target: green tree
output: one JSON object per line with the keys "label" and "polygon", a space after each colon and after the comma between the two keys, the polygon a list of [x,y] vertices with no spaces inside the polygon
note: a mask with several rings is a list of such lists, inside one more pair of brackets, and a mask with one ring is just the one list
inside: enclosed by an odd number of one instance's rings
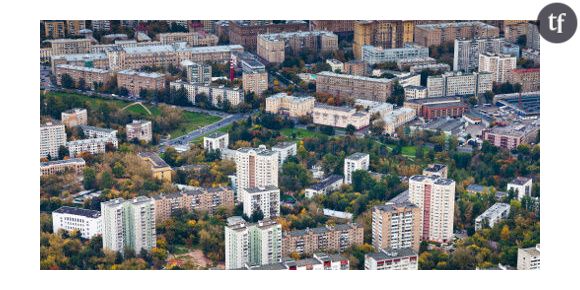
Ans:
{"label": "green tree", "polygon": [[66,146],[60,145],[58,151],[58,159],[61,160],[65,158],[65,156],[69,156],[69,153],[70,155],[68,148]]}
{"label": "green tree", "polygon": [[113,174],[115,177],[116,178],[121,178],[124,176],[125,172],[125,170],[123,164],[120,162],[116,162],[112,169]]}
{"label": "green tree", "polygon": [[68,89],[72,89],[75,87],[75,83],[73,78],[68,74],[65,73],[61,75],[61,86]]}
{"label": "green tree", "polygon": [[97,185],[96,178],[96,171],[92,168],[88,167],[90,168],[85,168],[83,172],[83,184],[84,188],[88,190],[91,189],[95,189]]}
{"label": "green tree", "polygon": [[347,135],[353,135],[355,133],[356,129],[354,125],[350,124],[349,123],[345,129]]}

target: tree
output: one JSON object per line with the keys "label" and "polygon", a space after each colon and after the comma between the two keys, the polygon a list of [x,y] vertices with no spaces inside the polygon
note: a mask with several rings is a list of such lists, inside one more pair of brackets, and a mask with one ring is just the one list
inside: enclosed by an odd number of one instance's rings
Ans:
{"label": "tree", "polygon": [[78,89],[82,90],[80,91],[85,91],[87,89],[86,84],[86,82],[84,78],[80,78],[79,80]]}
{"label": "tree", "polygon": [[72,89],[75,87],[75,83],[73,78],[68,74],[65,73],[61,75],[61,86],[68,89]]}
{"label": "tree", "polygon": [[395,81],[394,85],[393,86],[391,96],[387,97],[387,102],[395,104],[398,106],[402,106],[405,100],[404,92],[404,88],[400,85],[398,81]]}
{"label": "tree", "polygon": [[259,208],[257,208],[257,209],[253,211],[251,216],[250,217],[250,221],[253,223],[255,223],[259,221],[264,219],[264,215],[262,210]]}
{"label": "tree", "polygon": [[484,96],[484,99],[486,103],[491,103],[493,101],[494,95],[492,91],[486,91],[483,96]]}
{"label": "tree", "polygon": [[347,125],[345,130],[347,135],[353,135],[356,131],[356,127],[351,124],[349,124]]}
{"label": "tree", "polygon": [[113,168],[112,167],[112,172],[116,179],[117,178],[121,178],[124,176],[125,172],[125,170],[123,164],[120,162],[116,162]]}
{"label": "tree", "polygon": [[65,156],[69,156],[70,154],[68,148],[66,146],[60,145],[58,151],[58,159],[62,160],[63,158],[64,160]]}
{"label": "tree", "polygon": [[114,183],[114,181],[112,175],[109,171],[105,171],[100,175],[99,184],[99,188],[104,189],[109,189],[113,187]]}
{"label": "tree", "polygon": [[96,180],[96,171],[92,168],[85,168],[83,172],[83,184],[84,188],[88,190],[91,189],[95,189],[97,185]]}
{"label": "tree", "polygon": [[306,187],[310,183],[310,179],[309,172],[304,166],[298,163],[288,161],[283,164],[282,169],[282,173],[280,176],[280,185],[282,189],[295,192],[300,190]]}
{"label": "tree", "polygon": [[129,94],[129,93],[128,89],[124,87],[120,87],[118,90],[118,94],[122,96],[128,96]]}

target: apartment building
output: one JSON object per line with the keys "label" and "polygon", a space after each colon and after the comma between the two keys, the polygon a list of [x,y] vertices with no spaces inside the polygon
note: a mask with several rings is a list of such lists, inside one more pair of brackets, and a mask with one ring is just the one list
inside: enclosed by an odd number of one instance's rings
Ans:
{"label": "apartment building", "polygon": [[153,197],[155,205],[155,215],[156,223],[159,224],[167,220],[178,211],[185,211],[189,212],[196,211],[214,213],[217,208],[222,207],[230,209],[234,207],[234,192],[230,188],[224,187],[207,188],[195,187],[186,187],[177,192],[169,193],[162,193]]}
{"label": "apartment building", "polygon": [[409,201],[419,207],[422,213],[422,223],[420,232],[422,236],[421,240],[440,242],[441,243],[451,241],[453,237],[454,209],[455,199],[455,181],[435,176],[416,175],[409,178]]}
{"label": "apartment building", "polygon": [[369,114],[373,115],[378,113],[381,116],[385,116],[393,112],[394,105],[390,103],[378,102],[371,101],[359,99],[356,99],[354,105],[355,107],[359,108],[361,107],[365,109]]}
{"label": "apartment building", "polygon": [[91,27],[93,31],[110,31],[111,29],[111,21],[109,20],[92,20],[91,23]]}
{"label": "apartment building", "polygon": [[447,165],[443,164],[433,163],[435,164],[430,164],[425,168],[423,170],[422,175],[429,177],[433,177],[446,178],[448,177],[448,169]]}
{"label": "apartment building", "polygon": [[68,170],[73,171],[77,174],[82,174],[86,163],[84,159],[80,158],[72,158],[65,160],[60,160],[44,162],[40,162],[40,176],[60,173],[64,172]]}
{"label": "apartment building", "polygon": [[227,149],[229,145],[229,134],[226,132],[213,132],[203,138],[203,146],[205,150],[220,150]]}
{"label": "apartment building", "polygon": [[[451,70],[451,68],[448,64],[444,63],[434,63],[430,64],[429,63],[425,64],[418,64],[409,66],[409,69],[410,73],[420,74],[423,71],[428,70],[443,73],[447,72]],[[398,64],[401,63],[400,61]]]}
{"label": "apartment building", "polygon": [[117,130],[113,129],[97,127],[93,126],[83,125],[79,125],[80,129],[82,130],[85,137],[88,138],[116,138],[117,136]]}
{"label": "apartment building", "polygon": [[64,38],[51,40],[49,42],[51,46],[51,54],[54,56],[58,55],[77,54],[83,54],[90,53],[92,44],[91,39],[84,38],[76,39],[67,39]]}
{"label": "apartment building", "polygon": [[64,206],[52,212],[53,233],[56,233],[60,230],[71,232],[72,231],[78,231],[83,239],[90,239],[93,237],[102,233],[102,223],[101,212],[94,210],[65,206]]}
{"label": "apartment building", "polygon": [[405,46],[400,48],[385,48],[368,45],[362,46],[362,60],[366,61],[370,65],[381,63],[390,62],[397,62],[401,60],[413,58],[422,58],[429,57],[429,48],[420,46],[413,44],[405,44]]}
{"label": "apartment building", "polygon": [[375,249],[380,249],[389,248],[395,250],[405,248],[410,248],[417,252],[419,251],[421,236],[420,228],[422,221],[422,214],[419,207],[409,202],[397,203],[388,202],[388,203],[374,207],[372,213],[372,244]]}
{"label": "apartment building", "polygon": [[61,112],[61,123],[65,125],[65,127],[71,128],[74,127],[82,125],[87,125],[87,121],[88,117],[87,110],[83,108],[72,108],[74,109],[67,110],[63,112]]}
{"label": "apartment building", "polygon": [[369,154],[357,152],[345,158],[344,163],[344,184],[352,184],[352,175],[354,171],[361,170],[368,171],[370,162],[370,156]]}
{"label": "apartment building", "polygon": [[488,227],[493,228],[495,224],[509,217],[510,209],[510,205],[505,203],[496,203],[493,205],[475,219],[475,231],[480,230],[484,228],[484,227]]}
{"label": "apartment building", "polygon": [[65,126],[62,124],[54,124],[50,122],[40,126],[40,158],[44,158],[49,156],[52,158],[57,158],[60,146],[66,146],[66,135]]}
{"label": "apartment building", "polygon": [[318,125],[333,126],[331,127],[345,128],[349,125],[353,125],[357,130],[368,126],[370,122],[370,114],[364,111],[358,112],[355,108],[349,107],[340,107],[321,104],[315,104],[313,111],[313,123]]}
{"label": "apartment building", "polygon": [[279,167],[281,167],[288,157],[292,156],[296,156],[297,152],[297,143],[295,142],[280,142],[273,146],[272,147],[272,151],[277,152],[278,152]]}
{"label": "apartment building", "polygon": [[243,213],[250,218],[255,212],[261,211],[265,219],[271,219],[280,216],[280,191],[278,187],[271,185],[261,187],[257,187],[241,188],[241,195],[243,198]]}
{"label": "apartment building", "polygon": [[149,251],[156,246],[155,211],[155,207],[153,199],[145,196],[139,196],[129,200],[118,198],[101,203],[103,249],[125,253],[125,249],[132,249],[137,255],[142,249]]}
{"label": "apartment building", "polygon": [[141,152],[137,154],[140,158],[149,163],[153,174],[153,177],[161,180],[171,182],[173,170],[167,163],[154,152]]}
{"label": "apartment building", "polygon": [[404,88],[405,95],[405,99],[407,100],[416,99],[423,99],[427,97],[427,87],[423,86],[408,86]]}
{"label": "apartment building", "polygon": [[80,31],[86,29],[86,21],[84,20],[67,20],[66,23],[66,29],[67,35],[72,36],[77,36],[81,35]]}
{"label": "apartment building", "polygon": [[310,255],[319,251],[334,251],[341,252],[352,246],[363,244],[363,226],[355,223],[350,223],[346,224],[338,224],[334,226],[326,226],[314,228],[307,228],[303,230],[296,230],[283,233],[282,240],[282,255],[285,256],[295,253],[302,255]]}
{"label": "apartment building", "polygon": [[403,36],[404,32],[403,21],[397,20],[378,20],[370,21],[366,20],[364,21],[355,21],[354,23],[353,52],[356,59],[361,59],[363,55],[362,49],[364,45],[376,46],[384,48],[398,48],[403,47]]}
{"label": "apartment building", "polygon": [[270,220],[263,220],[254,224],[245,222],[242,218],[238,216],[227,218],[227,224],[225,227],[225,269],[240,269],[246,266],[266,265],[278,263],[282,262],[282,232],[281,225],[274,221]]}
{"label": "apartment building", "polygon": [[315,102],[315,97],[300,97],[289,95],[283,92],[281,92],[266,98],[266,104],[265,111],[274,114],[279,114],[286,115],[290,117],[298,117],[307,115],[312,114],[314,108]]}
{"label": "apartment building", "polygon": [[426,24],[416,25],[414,33],[414,41],[421,46],[429,47],[433,45],[438,46],[449,42],[453,42],[455,39],[476,38],[497,38],[499,35],[499,28],[479,21],[471,21],[469,22],[452,22],[448,23]]}
{"label": "apartment building", "polygon": [[398,249],[381,249],[377,252],[373,252],[365,255],[365,270],[418,270],[418,256],[417,252],[409,248],[402,248]]}
{"label": "apartment building", "polygon": [[126,125],[126,130],[127,140],[132,140],[136,139],[140,141],[151,142],[152,140],[152,122],[147,120],[133,120],[132,122]]}
{"label": "apartment building", "polygon": [[345,62],[343,66],[344,68],[342,72],[345,74],[356,76],[367,76],[369,73],[369,69],[370,71],[369,65],[366,61],[362,60],[350,60],[352,61]]}
{"label": "apartment building", "polygon": [[318,195],[324,195],[328,194],[334,190],[336,190],[340,188],[344,182],[344,178],[339,175],[331,175],[319,182],[305,189],[304,193],[306,198],[310,199]]}
{"label": "apartment building", "polygon": [[531,178],[523,177],[518,177],[513,180],[507,184],[507,191],[513,190],[517,195],[517,199],[520,200],[525,196],[531,196],[532,190],[532,185],[533,183]]}
{"label": "apartment building", "polygon": [[503,40],[502,38],[488,38],[484,39],[476,38],[473,39],[470,38],[466,39],[455,39],[454,44],[454,52],[453,71],[459,71],[470,72],[479,66],[479,55],[486,52],[493,53],[500,53],[502,48]]}
{"label": "apartment building", "polygon": [[277,152],[266,149],[265,145],[261,145],[257,148],[238,148],[236,156],[236,165],[237,187],[241,191],[238,191],[238,202],[244,202],[243,189],[261,187],[259,188],[264,188],[268,186],[278,187],[278,173],[279,169],[278,154]]}
{"label": "apartment building", "polygon": [[242,85],[244,92],[252,92],[256,94],[256,96],[262,96],[263,92],[268,89],[268,73],[264,70],[257,71],[253,70],[254,71],[243,71],[242,76]]}
{"label": "apartment building", "polygon": [[105,153],[108,145],[118,149],[118,139],[115,137],[95,137],[92,138],[69,141],[66,143],[69,153],[70,157],[76,157],[85,152],[92,154],[96,154]]}
{"label": "apartment building", "polygon": [[534,50],[540,50],[540,38],[539,27],[538,23],[530,22],[529,24],[528,22],[528,27],[526,41],[526,46]]}
{"label": "apartment building", "polygon": [[245,265],[247,270],[350,270],[350,262],[348,258],[339,254],[335,254],[319,253],[321,252],[313,254],[312,258],[308,258],[297,260],[289,258],[285,258],[283,262],[279,263],[256,266]]}
{"label": "apartment building", "polygon": [[187,78],[188,83],[195,84],[206,84],[211,83],[212,75],[212,69],[211,65],[207,64],[193,62],[189,60],[185,60],[180,63],[185,70]]}
{"label": "apartment building", "polygon": [[105,69],[96,68],[64,64],[56,65],[55,73],[56,75],[57,85],[62,86],[62,79],[63,75],[67,74],[73,79],[75,87],[79,87],[82,79],[84,81],[84,86],[89,89],[94,90],[96,84],[105,84],[111,80],[112,76],[111,72]]}
{"label": "apartment building", "polygon": [[263,59],[270,63],[281,63],[284,61],[286,53],[297,55],[303,50],[307,50],[314,53],[319,54],[331,52],[338,50],[338,36],[332,32],[324,31],[299,31],[297,32],[287,32],[268,34],[261,34],[257,36],[257,54]]}
{"label": "apartment building", "polygon": [[503,127],[498,126],[486,129],[482,133],[482,139],[489,141],[492,145],[510,150],[517,148],[521,144],[529,144],[535,142],[539,128],[539,127],[532,124],[513,124]]}
{"label": "apartment building", "polygon": [[536,92],[540,91],[540,68],[532,68],[528,69],[513,69],[509,75],[508,81],[513,84],[520,84],[522,89],[522,93],[531,92]]}
{"label": "apartment building", "polygon": [[243,100],[243,91],[238,88],[229,88],[222,85],[218,86],[207,84],[190,84],[180,81],[176,81],[174,82],[170,82],[170,89],[178,90],[183,88],[186,92],[188,99],[192,104],[196,105],[196,96],[202,94],[208,97],[214,107],[222,107],[223,103],[227,101],[230,105],[234,107],[239,105]]}
{"label": "apartment building", "polygon": [[331,72],[324,71],[317,74],[316,83],[316,92],[329,94],[340,97],[345,97],[385,102],[387,98],[391,95],[393,83],[392,79],[372,78],[360,76],[339,74]]}
{"label": "apartment building", "polygon": [[526,20],[504,20],[504,35],[506,39],[510,42],[515,43],[517,42],[519,37],[525,35],[527,35],[528,29],[528,21]]}
{"label": "apartment building", "polygon": [[479,72],[486,72],[492,74],[492,79],[494,82],[501,83],[507,82],[510,78],[511,71],[516,68],[517,64],[517,58],[513,56],[505,54],[484,53],[480,53],[479,58]]}
{"label": "apartment building", "polygon": [[301,31],[308,31],[309,29],[307,22],[299,20],[286,21],[282,23],[273,23],[273,21],[263,20],[233,20],[229,22],[229,37],[230,43],[240,45],[250,51],[256,51],[257,45],[257,39],[259,34],[266,34]]}
{"label": "apartment building", "polygon": [[436,76],[429,76],[427,79],[428,98],[438,97],[455,96],[476,95],[480,95],[492,90],[494,77],[493,73],[486,72],[476,73],[449,72]]}
{"label": "apartment building", "polygon": [[309,20],[310,30],[314,31],[317,30],[330,31],[340,36],[345,36],[354,33],[354,20]]}
{"label": "apartment building", "polygon": [[117,84],[119,88],[126,88],[131,96],[140,96],[142,90],[151,91],[161,91],[165,89],[165,75],[163,74],[153,72],[149,73],[144,72],[140,72],[133,70],[129,69],[117,72]]}
{"label": "apartment building", "polygon": [[44,35],[46,38],[53,39],[64,38],[66,35],[66,30],[65,21],[57,20],[45,20],[44,22],[43,20],[44,30]]}
{"label": "apartment building", "polygon": [[341,72],[344,71],[344,63],[336,59],[327,59],[326,62],[330,67],[332,72],[337,72],[337,71]]}
{"label": "apartment building", "polygon": [[540,244],[538,244],[534,247],[518,249],[517,270],[540,270]]}
{"label": "apartment building", "polygon": [[195,32],[185,32],[165,33],[161,33],[157,35],[158,40],[163,44],[171,44],[175,43],[184,42],[193,47],[198,46],[214,46],[218,44],[218,38],[216,35],[204,32],[193,31]]}
{"label": "apartment building", "polygon": [[416,118],[416,111],[412,109],[402,107],[404,108],[399,108],[394,110],[388,114],[384,115],[382,119],[384,123],[384,132],[391,135],[395,133],[396,129],[410,122]]}

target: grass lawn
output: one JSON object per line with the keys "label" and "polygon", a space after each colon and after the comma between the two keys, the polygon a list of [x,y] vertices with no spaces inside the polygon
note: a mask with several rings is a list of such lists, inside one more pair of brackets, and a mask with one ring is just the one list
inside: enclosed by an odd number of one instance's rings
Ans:
{"label": "grass lawn", "polygon": [[290,138],[292,137],[292,133],[296,133],[296,137],[297,139],[301,139],[313,137],[317,137],[323,135],[322,133],[310,131],[306,129],[300,128],[285,128],[281,130],[280,129],[280,134]]}
{"label": "grass lawn", "polygon": [[194,130],[205,126],[218,121],[222,118],[216,116],[185,111],[183,113],[184,120],[188,121],[181,126],[172,132],[170,132],[171,138],[175,138],[184,135],[189,132]]}
{"label": "grass lawn", "polygon": [[[416,146],[404,146],[401,151],[403,152],[401,154],[405,156],[412,157],[414,158],[416,155],[416,150],[417,150]],[[393,150],[395,146],[393,145],[386,145],[390,152],[391,151]],[[426,149],[424,148],[423,147],[423,152],[426,153]]]}

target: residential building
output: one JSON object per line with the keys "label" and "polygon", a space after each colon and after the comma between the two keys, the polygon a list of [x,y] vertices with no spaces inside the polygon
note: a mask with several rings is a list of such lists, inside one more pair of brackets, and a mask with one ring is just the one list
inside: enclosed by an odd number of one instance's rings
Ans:
{"label": "residential building", "polygon": [[255,212],[261,211],[265,219],[271,219],[280,216],[280,191],[278,187],[271,185],[261,187],[257,187],[241,188],[241,195],[243,198],[243,213],[250,218]]}
{"label": "residential building", "polygon": [[187,43],[190,47],[201,46],[214,46],[218,44],[218,38],[216,35],[204,32],[194,31],[196,32],[186,32],[164,33],[160,33],[156,36],[162,44],[170,44],[183,42]]}
{"label": "residential building", "polygon": [[384,48],[398,48],[403,47],[403,21],[399,20],[378,20],[370,21],[366,20],[364,21],[355,21],[354,25],[353,50],[355,59],[362,59],[363,55],[362,49],[364,45],[376,46]]}
{"label": "residential building", "polygon": [[423,170],[422,175],[430,177],[433,177],[448,178],[448,169],[447,165],[443,164],[433,163],[435,164],[430,164],[424,169]]}
{"label": "residential building", "polygon": [[[56,66],[55,74],[56,74],[57,85],[61,86],[63,85],[62,80],[63,75],[69,75],[74,81],[73,85],[76,87],[85,86],[83,87],[89,89],[94,90],[97,84],[103,85],[107,83],[111,80],[112,76],[110,71],[103,69],[82,66],[78,66],[65,64],[60,64]],[[81,79],[84,84],[85,85],[81,84]]]}
{"label": "residential building", "polygon": [[296,156],[297,152],[297,146],[296,142],[280,142],[272,147],[272,151],[277,152],[278,152],[279,163],[279,167],[281,167],[288,157],[292,156]]}
{"label": "residential building", "polygon": [[404,59],[415,58],[420,58],[429,57],[429,48],[420,46],[413,44],[405,44],[405,46],[400,48],[389,48],[377,47],[368,45],[362,46],[362,60],[366,61],[370,65],[381,63],[390,62],[397,62]]}
{"label": "residential building", "polygon": [[147,120],[133,120],[132,122],[126,125],[126,130],[127,140],[131,140],[136,139],[141,141],[150,142],[152,141],[152,122]]}
{"label": "residential building", "polygon": [[536,139],[539,128],[540,127],[532,124],[512,124],[504,127],[498,126],[486,129],[482,133],[482,139],[489,141],[492,145],[510,150],[517,148],[521,144],[527,144],[534,143]]}
{"label": "residential building", "polygon": [[533,61],[534,64],[538,66],[539,66],[540,62],[540,52],[539,50],[529,49],[522,49],[521,57],[524,59]]}
{"label": "residential building", "polygon": [[373,115],[377,113],[381,116],[385,116],[391,114],[393,111],[394,105],[390,103],[381,102],[377,102],[360,99],[356,99],[354,105],[356,107],[363,107],[369,114]]}
{"label": "residential building", "polygon": [[280,263],[282,260],[282,232],[281,225],[272,220],[263,220],[254,224],[245,222],[240,216],[227,218],[227,224],[225,227],[225,269],[240,269],[246,266],[265,265]]}
{"label": "residential building", "polygon": [[65,125],[66,127],[70,128],[82,125],[87,125],[87,121],[88,117],[87,110],[83,108],[74,108],[66,111],[62,112],[61,113],[61,123]]}
{"label": "residential building", "polygon": [[475,219],[475,231],[480,230],[484,228],[484,227],[488,227],[493,228],[495,224],[502,220],[507,219],[509,215],[510,211],[510,205],[505,203],[496,203],[493,205]]}
{"label": "residential building", "polygon": [[455,39],[470,38],[497,38],[499,35],[499,28],[479,21],[472,21],[468,22],[457,22],[415,25],[414,42],[425,47],[429,47],[433,45],[438,46],[449,42],[453,42]]}
{"label": "residential building", "polygon": [[297,55],[305,49],[311,52],[319,54],[333,52],[338,50],[338,36],[332,32],[324,31],[300,31],[296,32],[288,32],[265,34],[261,34],[257,36],[257,54],[263,59],[270,63],[281,63],[284,61],[286,53]]}
{"label": "residential building", "polygon": [[370,114],[364,111],[358,112],[355,108],[343,106],[343,107],[332,106],[324,104],[315,104],[313,111],[313,123],[315,124],[336,127],[341,128],[345,128],[349,125],[353,125],[357,130],[369,126],[370,120]]}
{"label": "residential building", "polygon": [[213,213],[217,208],[222,207],[230,209],[234,207],[234,193],[232,189],[225,187],[205,188],[195,187],[182,187],[179,192],[167,193],[162,193],[153,197],[155,205],[155,215],[156,223],[159,224],[167,220],[178,211],[185,211],[189,212],[198,211]]}
{"label": "residential building", "polygon": [[111,29],[111,21],[109,20],[92,20],[91,23],[91,29],[94,31],[110,31]]}
{"label": "residential building", "polygon": [[504,20],[504,35],[507,41],[514,43],[518,43],[518,38],[521,36],[527,35],[528,25],[528,21],[526,20]]}
{"label": "residential building", "polygon": [[153,174],[153,177],[161,180],[171,182],[173,170],[167,163],[154,152],[142,152],[138,154],[140,158],[149,163]]}
{"label": "residential building", "polygon": [[117,84],[119,88],[123,88],[127,89],[130,95],[135,96],[142,96],[142,91],[157,91],[159,92],[165,90],[165,76],[166,75],[154,72],[148,73],[144,72],[140,72],[133,70],[129,69],[117,72]]}
{"label": "residential building", "polygon": [[366,61],[362,60],[352,60],[344,63],[344,68],[343,73],[346,74],[356,76],[367,76],[369,73],[369,65]]}
{"label": "residential building", "polygon": [[339,254],[328,254],[318,252],[320,253],[314,253],[312,258],[308,258],[297,260],[289,258],[285,258],[283,262],[272,264],[256,266],[252,266],[246,265],[245,269],[252,270],[350,270],[350,262],[348,258]]}
{"label": "residential building", "polygon": [[397,203],[387,202],[386,204],[373,207],[372,215],[372,244],[375,249],[380,249],[389,248],[395,250],[405,248],[410,248],[417,252],[419,251],[421,235],[420,229],[422,221],[422,214],[419,207],[409,202]]}
{"label": "residential building", "polygon": [[354,20],[309,20],[310,30],[319,30],[330,31],[340,36],[352,35],[354,28]]}
{"label": "residential building", "polygon": [[391,134],[391,135],[395,133],[396,129],[410,122],[416,118],[416,111],[412,109],[402,107],[404,108],[399,108],[392,111],[391,113],[384,115],[382,119],[384,123],[384,133]]}
{"label": "residential building", "polygon": [[381,249],[377,252],[373,252],[365,255],[365,270],[418,270],[418,256],[417,252],[412,249],[408,248],[402,248],[400,249]]}
{"label": "residential building", "polygon": [[454,211],[455,197],[455,181],[435,176],[416,175],[409,178],[409,201],[418,206],[422,210],[421,240],[440,242],[440,243],[452,241],[453,236]]}
{"label": "residential building", "polygon": [[316,92],[330,94],[334,96],[361,99],[384,102],[392,93],[393,79],[376,78],[372,78],[352,75],[338,74],[331,72],[324,71],[317,74],[316,83]]}
{"label": "residential building", "polygon": [[118,148],[118,139],[115,137],[96,137],[92,138],[69,141],[66,143],[69,153],[70,157],[76,157],[85,152],[92,154],[96,154],[105,153],[108,145],[112,146],[114,148]]}
{"label": "residential building", "polygon": [[427,87],[421,86],[408,86],[404,88],[405,95],[405,99],[407,100],[414,99],[422,99],[427,97]]}
{"label": "residential building", "polygon": [[44,158],[49,156],[52,158],[58,158],[59,154],[58,154],[60,146],[66,146],[66,137],[65,126],[62,124],[54,124],[50,122],[40,126],[40,158]]}
{"label": "residential building", "polygon": [[308,23],[304,21],[298,20],[285,21],[281,23],[273,23],[273,21],[263,20],[231,20],[229,23],[229,37],[230,43],[240,45],[250,51],[256,51],[257,45],[257,39],[259,34],[267,34],[286,32],[305,31],[309,31]]}
{"label": "residential building", "polygon": [[357,152],[345,158],[344,163],[344,184],[352,184],[352,175],[354,171],[361,170],[368,171],[370,162],[369,154]]}
{"label": "residential building", "polygon": [[227,149],[229,145],[229,134],[226,132],[213,132],[203,138],[203,146],[205,150],[220,150]]}
{"label": "residential building", "polygon": [[80,158],[71,158],[69,159],[44,162],[40,162],[40,176],[60,173],[64,172],[68,170],[73,171],[77,174],[82,174],[86,163],[84,159]]}
{"label": "residential building", "polygon": [[55,20],[45,20],[44,22],[43,20],[44,30],[44,36],[49,39],[65,38],[66,34],[65,21]]}
{"label": "residential building", "polygon": [[538,244],[534,247],[518,249],[517,270],[540,270],[540,244]]}
{"label": "residential building", "polygon": [[188,99],[192,104],[196,105],[196,95],[204,94],[211,102],[214,107],[223,107],[224,102],[228,102],[230,106],[235,107],[239,105],[243,100],[243,91],[237,87],[233,88],[229,88],[222,85],[218,86],[207,84],[191,84],[180,81],[173,82],[170,82],[170,89],[178,90],[183,88],[186,92]]}
{"label": "residential building", "polygon": [[79,31],[86,29],[86,21],[84,20],[66,20],[66,31],[68,36],[77,36],[81,35]]}
{"label": "residential building", "polygon": [[211,65],[207,64],[200,63],[196,63],[189,60],[185,60],[180,63],[185,70],[188,82],[192,84],[206,84],[211,83],[212,75],[212,69]]}
{"label": "residential building", "polygon": [[80,129],[82,130],[85,137],[88,138],[116,138],[117,136],[117,130],[113,129],[97,127],[93,126],[83,125],[79,125]]}
{"label": "residential building", "polygon": [[136,253],[140,253],[142,249],[149,251],[156,246],[155,213],[155,207],[153,199],[145,196],[139,196],[129,200],[118,198],[101,203],[103,245],[103,249],[125,253],[125,249],[131,249]]}
{"label": "residential building", "polygon": [[256,96],[262,96],[263,92],[268,89],[268,74],[264,69],[259,71],[243,71],[242,76],[242,85],[244,92],[252,92],[256,94]]}
{"label": "residential building", "polygon": [[344,63],[336,59],[327,59],[326,62],[331,67],[331,71],[334,72],[343,72],[344,70]]}
{"label": "residential building", "polygon": [[532,191],[532,180],[531,178],[523,177],[518,177],[513,180],[507,184],[507,191],[513,190],[517,195],[517,199],[520,200],[525,196],[531,197]]}
{"label": "residential building", "polygon": [[437,63],[436,59],[429,57],[412,57],[408,58],[403,58],[399,59],[396,61],[398,69],[402,71],[409,70],[411,66],[426,65],[433,65],[437,64]]}
{"label": "residential building", "polygon": [[486,38],[482,39],[478,38],[473,39],[470,38],[466,39],[455,39],[454,44],[454,52],[453,71],[459,71],[470,72],[479,66],[479,55],[486,52],[493,53],[500,53],[503,42],[503,38]]}
{"label": "residential building", "polygon": [[521,86],[521,92],[525,93],[528,92],[540,92],[540,68],[530,68],[528,69],[513,69],[509,75],[508,81],[513,84],[519,83]]}
{"label": "residential building", "polygon": [[418,64],[410,66],[409,69],[410,73],[414,73],[419,74],[423,71],[428,70],[436,72],[443,73],[447,72],[451,70],[451,68],[448,64],[444,63],[436,63],[432,64]]}
{"label": "residential building", "polygon": [[78,231],[83,239],[90,239],[93,237],[102,233],[102,225],[101,212],[94,210],[65,206],[64,206],[52,212],[52,216],[53,232],[56,233],[61,229],[69,232],[72,231]]}
{"label": "residential building", "polygon": [[59,39],[50,40],[51,50],[51,55],[56,56],[56,55],[79,54],[83,54],[90,53],[92,44],[91,39],[84,38],[76,39],[67,39],[63,38]]}
{"label": "residential building", "polygon": [[363,226],[355,223],[350,223],[346,224],[338,224],[334,226],[326,226],[315,228],[307,228],[303,230],[296,230],[283,233],[282,240],[282,255],[285,256],[295,253],[302,255],[310,255],[319,251],[333,251],[342,252],[350,247],[363,244]]}
{"label": "residential building", "polygon": [[238,196],[238,202],[243,202],[243,190],[249,188],[264,188],[270,185],[276,187],[278,186],[278,172],[279,166],[278,157],[278,153],[267,149],[264,145],[261,145],[257,148],[238,148],[236,156],[236,164],[237,188],[240,189]]}
{"label": "residential building", "polygon": [[298,117],[308,115],[313,113],[315,102],[315,98],[310,96],[306,97],[300,97],[289,95],[283,92],[281,92],[266,98],[266,106],[265,111],[274,114],[278,114],[287,115],[290,117]]}
{"label": "residential building", "polygon": [[309,199],[313,198],[314,196],[321,195],[325,195],[330,193],[335,190],[337,190],[341,187],[344,182],[343,176],[338,175],[331,175],[319,182],[305,189],[305,197]]}
{"label": "residential building", "polygon": [[533,22],[529,22],[531,23],[528,23],[528,27],[526,41],[526,46],[531,49],[539,51],[540,49],[540,38],[539,27],[538,23]]}
{"label": "residential building", "polygon": [[471,73],[453,72],[448,72],[441,75],[433,76],[429,76],[427,79],[428,98],[438,97],[453,96],[481,95],[488,91],[492,91],[494,74],[487,72],[478,73],[476,72]]}
{"label": "residential building", "polygon": [[510,79],[510,75],[513,69],[515,69],[517,64],[517,58],[513,56],[504,54],[480,53],[479,58],[479,72],[487,72],[492,74],[492,81],[499,83],[505,83]]}

